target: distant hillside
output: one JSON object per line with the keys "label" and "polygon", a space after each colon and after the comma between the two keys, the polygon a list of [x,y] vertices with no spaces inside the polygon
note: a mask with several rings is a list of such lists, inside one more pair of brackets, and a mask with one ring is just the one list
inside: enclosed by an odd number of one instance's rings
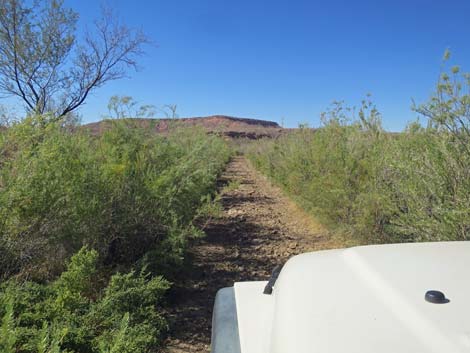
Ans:
{"label": "distant hillside", "polygon": [[[128,119],[141,127],[150,128],[154,129],[156,133],[166,133],[171,126],[200,127],[206,129],[208,133],[218,134],[232,138],[240,138],[257,139],[265,137],[273,138],[279,136],[285,130],[275,122],[271,121],[234,117],[219,115],[212,116],[170,119]],[[99,134],[109,127],[111,120],[104,120],[99,122],[91,123],[84,125],[84,128],[88,129],[94,134]]]}

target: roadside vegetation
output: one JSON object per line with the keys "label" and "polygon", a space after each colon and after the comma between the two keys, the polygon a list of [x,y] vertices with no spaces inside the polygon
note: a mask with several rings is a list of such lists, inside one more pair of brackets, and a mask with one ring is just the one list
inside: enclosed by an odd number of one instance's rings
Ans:
{"label": "roadside vegetation", "polygon": [[81,127],[52,122],[47,117],[38,116],[27,118],[0,131],[0,277],[3,281],[0,287],[0,351],[7,353],[14,352],[146,352],[158,346],[160,334],[166,327],[165,320],[159,313],[162,297],[170,283],[160,275],[170,277],[181,266],[187,241],[203,233],[194,225],[210,210],[217,177],[228,160],[230,152],[222,140],[199,131],[175,128],[166,135],[155,136],[150,129],[140,129],[129,119],[111,121],[103,135],[93,136]]}
{"label": "roadside vegetation", "polygon": [[[182,266],[188,240],[203,235],[200,225],[207,215],[214,210],[216,179],[228,160],[230,152],[223,140],[194,129],[189,131],[172,124],[168,132],[157,137],[150,126],[143,130],[130,117],[154,116],[156,108],[149,105],[139,106],[130,96],[113,96],[108,104],[109,118],[103,131],[94,135],[80,126],[77,111],[92,93],[107,83],[127,76],[129,70],[137,69],[137,60],[151,42],[142,31],[128,28],[109,8],[105,8],[90,28],[77,32],[78,14],[65,6],[63,0],[30,1],[18,0],[0,0],[0,95],[16,98],[25,108],[24,119],[11,119],[10,112],[0,105],[0,352],[5,353],[127,353],[155,351],[161,344],[161,336],[168,328],[160,307],[174,275]],[[164,113],[176,117],[176,105],[163,106]]]}
{"label": "roadside vegetation", "polygon": [[[176,105],[163,106],[139,105],[131,96],[113,96],[108,105],[108,114],[102,130],[93,133],[78,124],[78,110],[95,91],[107,83],[127,76],[128,71],[137,68],[137,60],[152,41],[141,31],[128,28],[109,9],[105,9],[91,28],[77,33],[78,14],[65,6],[63,0],[28,1],[24,0],[0,0],[0,97],[14,97],[26,109],[22,119],[11,119],[8,112],[0,105],[0,353],[113,353],[156,352],[168,327],[164,313],[165,296],[183,265],[189,240],[202,236],[207,217],[218,212],[215,182],[233,153],[223,139],[194,128],[182,128],[173,120],[157,135],[150,119],[146,128],[131,118],[143,118],[163,114],[168,118],[177,118]],[[241,146],[255,166],[279,184],[305,208],[332,228],[359,243],[371,243],[470,239],[470,76],[452,67],[451,74],[442,74],[435,96],[426,104],[415,107],[415,111],[428,118],[428,124],[411,123],[404,132],[391,134],[383,130],[379,113],[368,97],[357,111],[337,102],[322,116],[323,127],[314,131],[305,126],[276,140],[264,140]],[[225,191],[236,190],[241,185],[232,181]]]}
{"label": "roadside vegetation", "polygon": [[294,133],[286,135],[276,140],[257,141],[246,148],[247,153],[253,164],[280,185],[304,207],[336,231],[359,243],[379,243],[454,240],[470,240],[470,75],[461,73],[458,67],[452,67],[449,73],[442,73],[435,94],[428,103],[412,108],[428,122],[425,126],[417,122],[411,123],[402,133],[389,133],[383,130],[379,112],[368,97],[357,110],[346,107],[343,102],[334,103],[331,109],[322,115],[323,126],[315,131],[304,126]]}

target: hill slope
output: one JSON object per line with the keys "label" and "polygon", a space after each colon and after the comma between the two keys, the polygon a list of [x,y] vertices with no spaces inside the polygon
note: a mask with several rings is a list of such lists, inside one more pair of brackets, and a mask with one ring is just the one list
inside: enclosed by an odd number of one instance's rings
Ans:
{"label": "hill slope", "polygon": [[[167,132],[170,128],[175,126],[194,127],[200,127],[206,129],[208,133],[213,133],[232,138],[240,138],[257,139],[265,137],[273,138],[278,136],[285,130],[275,122],[271,121],[233,117],[221,115],[213,115],[215,116],[171,119],[127,119],[141,127],[150,128],[154,129],[156,133],[162,133]],[[91,123],[84,125],[85,128],[90,130],[93,134],[99,134],[109,126],[111,120],[104,120],[99,122]]]}

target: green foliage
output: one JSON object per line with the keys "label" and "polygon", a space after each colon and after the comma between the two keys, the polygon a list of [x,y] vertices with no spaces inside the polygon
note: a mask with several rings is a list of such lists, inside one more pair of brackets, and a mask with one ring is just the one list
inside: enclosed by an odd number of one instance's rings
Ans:
{"label": "green foliage", "polygon": [[37,353],[58,353],[62,352],[61,347],[63,340],[68,332],[67,328],[59,329],[50,326],[45,322],[43,322],[43,328],[38,332],[38,336]]}
{"label": "green foliage", "polygon": [[158,274],[175,272],[182,261],[188,238],[198,236],[202,233],[195,225],[199,219],[212,212],[216,178],[228,160],[230,153],[223,140],[200,131],[187,131],[176,127],[166,136],[157,136],[148,129],[139,128],[132,120],[113,121],[101,135],[95,137],[81,128],[52,122],[48,116],[37,116],[13,123],[6,129],[0,129],[0,275],[6,280],[0,285],[0,351],[8,353],[72,353],[125,353],[154,351],[161,342],[161,335],[168,327],[158,308],[170,283]]}
{"label": "green foliage", "polygon": [[[470,236],[470,96],[470,74],[460,72],[459,68],[454,66],[449,74],[443,73],[437,85],[435,95],[426,103],[413,109],[428,119],[428,125],[426,129],[413,125],[409,127],[406,139],[402,138],[396,149],[392,165],[397,179],[395,191],[392,195],[398,204],[399,215],[391,220],[392,229],[405,239],[428,240],[468,240]],[[446,60],[450,57],[447,51]]]}
{"label": "green foliage", "polygon": [[304,127],[275,141],[256,143],[249,148],[248,155],[256,166],[280,184],[306,208],[332,227],[351,235],[359,242],[381,242],[463,240],[470,240],[470,98],[470,76],[453,67],[451,75],[443,74],[437,86],[436,93],[428,103],[413,108],[428,119],[427,128],[413,122],[403,133],[393,134],[384,132],[380,123],[380,115],[374,105],[368,100],[363,101],[358,113],[338,102],[333,105],[332,109],[322,115],[323,127],[315,131]]}
{"label": "green foliage", "polygon": [[359,218],[370,217],[363,212],[364,204],[368,202],[370,195],[376,193],[377,165],[381,160],[382,146],[388,138],[380,126],[380,117],[375,107],[368,101],[364,101],[359,113],[360,120],[354,121],[353,110],[344,106],[343,102],[336,102],[331,109],[322,115],[323,128],[316,130],[303,127],[293,134],[287,135],[271,143],[253,148],[249,155],[256,165],[277,181],[305,207],[310,210],[325,222],[331,225],[348,225],[355,224]]}
{"label": "green foliage", "polygon": [[130,96],[121,96],[115,95],[110,98],[107,106],[108,110],[108,114],[107,118],[119,119],[130,118],[148,118],[152,117],[156,115],[156,107],[152,105],[142,105],[138,106],[138,102],[134,98]]}
{"label": "green foliage", "polygon": [[5,309],[1,324],[0,331],[0,348],[2,352],[7,353],[11,353],[15,352],[14,347],[15,349],[16,340],[15,323],[13,315],[13,301],[11,297],[6,299],[3,304]]}
{"label": "green foliage", "polygon": [[216,178],[229,157],[229,150],[220,138],[207,136],[201,131],[187,131],[176,129],[166,136],[156,136],[149,130],[138,128],[132,120],[113,121],[101,136],[93,136],[79,128],[70,131],[59,124],[46,123],[47,117],[31,117],[0,132],[0,248],[6,256],[2,256],[2,275],[6,277],[19,272],[26,276],[41,279],[54,277],[62,272],[65,260],[85,245],[97,251],[101,262],[108,266],[129,266],[150,250],[158,251],[160,264],[180,263],[187,238],[199,235],[193,225],[194,218],[200,215],[200,209],[214,190]]}
{"label": "green foliage", "polygon": [[92,291],[89,285],[95,281],[97,252],[83,248],[71,258],[66,270],[57,281],[44,285],[31,282],[20,283],[14,280],[6,281],[0,288],[0,314],[3,318],[0,335],[0,346],[3,352],[41,353],[72,352],[149,352],[157,346],[162,333],[166,328],[165,320],[158,311],[158,306],[170,284],[161,277],[152,277],[144,272],[138,273],[132,272],[125,274],[118,273],[112,276],[103,291]]}
{"label": "green foliage", "polygon": [[79,310],[88,304],[87,298],[90,297],[93,291],[93,277],[96,273],[96,269],[98,254],[94,249],[89,251],[85,248],[82,248],[77,254],[72,257],[66,269],[55,282],[55,289],[57,292],[57,296],[54,304],[57,310],[62,311],[66,309],[74,311]]}
{"label": "green foliage", "polygon": [[113,334],[115,337],[114,342],[108,342],[104,341],[100,342],[100,352],[105,353],[110,353],[123,352],[127,351],[125,346],[128,344],[126,334],[129,329],[129,315],[127,312],[123,317],[119,330]]}

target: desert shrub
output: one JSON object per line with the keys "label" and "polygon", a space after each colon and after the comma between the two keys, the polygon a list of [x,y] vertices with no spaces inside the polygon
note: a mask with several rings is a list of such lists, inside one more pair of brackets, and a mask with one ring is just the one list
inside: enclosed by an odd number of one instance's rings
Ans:
{"label": "desert shrub", "polygon": [[470,115],[469,75],[460,73],[459,68],[452,68],[452,74],[443,74],[437,86],[436,93],[428,103],[415,107],[415,111],[428,118],[428,124],[424,127],[417,122],[409,125],[405,131],[393,134],[383,131],[380,122],[380,115],[374,105],[368,100],[364,101],[356,117],[353,110],[346,108],[343,103],[335,103],[332,109],[323,114],[323,126],[316,130],[302,128],[275,141],[256,143],[249,148],[248,154],[253,164],[286,189],[298,202],[336,230],[350,235],[360,243],[453,240],[468,240],[470,235]]}
{"label": "desert shrub", "polygon": [[0,249],[2,253],[2,274],[5,278],[17,272],[29,278],[46,279],[59,275],[63,269],[65,260],[85,245],[98,251],[101,263],[108,266],[129,266],[150,250],[158,252],[158,262],[164,265],[180,261],[187,238],[201,234],[192,224],[203,204],[214,191],[216,178],[228,159],[229,151],[221,138],[207,136],[201,131],[177,129],[165,136],[157,136],[148,129],[139,128],[130,120],[113,122],[103,134],[94,137],[81,128],[67,129],[59,124],[47,123],[45,117],[31,117],[0,132]]}
{"label": "desert shrub", "polygon": [[83,248],[71,258],[67,268],[57,280],[47,284],[40,284],[33,282],[20,283],[14,280],[5,281],[0,288],[0,315],[3,319],[0,330],[0,346],[3,352],[51,352],[114,352],[118,353],[149,352],[160,343],[161,334],[166,328],[165,322],[159,311],[158,307],[165,292],[168,288],[168,283],[162,277],[151,277],[143,273],[130,272],[126,274],[117,273],[112,276],[102,292],[92,285],[97,270],[96,266],[98,255],[96,251]]}
{"label": "desert shrub", "polygon": [[470,142],[470,97],[469,93],[470,83],[470,75],[460,72],[459,67],[453,67],[450,74],[444,72],[438,83],[435,95],[426,103],[413,109],[428,118],[428,126],[424,128],[416,124],[410,125],[405,133],[397,141],[394,154],[389,164],[394,172],[394,181],[390,194],[397,208],[390,222],[392,232],[407,241],[412,240],[428,241],[433,240],[468,240],[470,236]]}
{"label": "desert shrub", "polygon": [[102,134],[95,135],[77,126],[52,123],[47,117],[37,116],[13,123],[0,130],[0,277],[3,281],[0,285],[0,350],[7,353],[106,352],[122,353],[155,351],[161,341],[161,333],[166,330],[166,323],[158,309],[169,284],[160,274],[177,270],[182,261],[188,239],[202,234],[196,223],[210,208],[218,176],[231,154],[224,141],[198,130],[189,131],[175,126],[167,135],[156,135],[149,129],[139,128],[132,120],[112,121]]}
{"label": "desert shrub", "polygon": [[375,206],[379,193],[378,180],[380,176],[380,166],[383,160],[382,155],[384,146],[390,138],[381,128],[380,115],[375,107],[369,100],[365,100],[358,112],[358,118],[354,121],[354,112],[342,102],[336,102],[331,109],[322,115],[323,127],[315,130],[303,126],[296,132],[286,135],[275,141],[252,147],[248,154],[255,165],[279,183],[305,207],[327,224],[349,230],[353,226],[357,231],[361,228],[370,228],[364,224],[373,223],[378,227],[381,220],[369,218],[374,217],[368,210]]}

